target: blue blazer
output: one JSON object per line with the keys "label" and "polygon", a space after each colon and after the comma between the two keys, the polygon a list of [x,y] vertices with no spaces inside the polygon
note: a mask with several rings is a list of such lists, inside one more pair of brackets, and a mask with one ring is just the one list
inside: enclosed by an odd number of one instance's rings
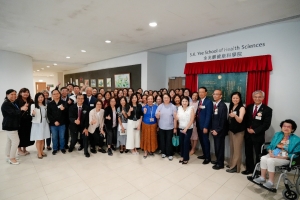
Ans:
{"label": "blue blazer", "polygon": [[[291,155],[296,153],[300,153],[300,137],[294,134],[291,134],[289,139],[288,152],[288,157],[291,158]],[[284,136],[284,134],[281,130],[280,132],[275,133],[270,144],[267,148],[268,150],[272,150],[276,149],[278,144],[281,142]],[[299,156],[295,156],[294,158],[298,157]]]}
{"label": "blue blazer", "polygon": [[202,108],[198,117],[198,111],[200,104],[201,99],[199,102],[197,110],[197,125],[200,130],[203,130],[204,128],[209,129],[211,128],[211,120],[213,112],[213,102],[209,99],[206,97],[203,102],[201,105],[206,107],[203,109]]}
{"label": "blue blazer", "polygon": [[97,99],[93,96],[91,96],[90,102],[86,95],[84,95],[84,104],[88,106],[88,112],[93,109],[94,109],[96,105],[96,101]]}

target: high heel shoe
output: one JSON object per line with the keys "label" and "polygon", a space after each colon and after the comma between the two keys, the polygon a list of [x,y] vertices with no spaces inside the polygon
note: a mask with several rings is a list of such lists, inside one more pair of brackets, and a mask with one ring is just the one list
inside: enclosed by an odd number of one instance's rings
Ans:
{"label": "high heel shoe", "polygon": [[8,160],[9,164],[15,165],[19,165],[20,164],[17,160],[17,162],[12,162],[9,158],[9,162]]}
{"label": "high heel shoe", "polygon": [[184,160],[179,160],[179,163],[182,163],[183,161]]}
{"label": "high heel shoe", "polygon": [[188,161],[182,161],[182,164],[188,164]]}

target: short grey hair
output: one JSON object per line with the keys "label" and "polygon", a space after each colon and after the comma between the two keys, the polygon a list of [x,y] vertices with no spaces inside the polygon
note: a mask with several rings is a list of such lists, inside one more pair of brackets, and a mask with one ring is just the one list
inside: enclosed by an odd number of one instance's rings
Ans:
{"label": "short grey hair", "polygon": [[50,93],[46,90],[42,90],[41,93],[48,93],[48,94]]}
{"label": "short grey hair", "polygon": [[88,89],[94,90],[93,89],[92,87],[87,87],[85,90],[86,93]]}
{"label": "short grey hair", "polygon": [[261,93],[264,98],[265,96],[265,95],[264,91],[260,90],[257,90],[253,92],[252,95],[253,96],[258,93]]}

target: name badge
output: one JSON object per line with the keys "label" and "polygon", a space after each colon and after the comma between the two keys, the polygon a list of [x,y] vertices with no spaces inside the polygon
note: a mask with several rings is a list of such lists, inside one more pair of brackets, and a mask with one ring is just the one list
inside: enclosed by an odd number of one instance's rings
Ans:
{"label": "name badge", "polygon": [[150,122],[154,122],[154,118],[150,118]]}
{"label": "name badge", "polygon": [[203,106],[200,106],[201,109],[205,109],[205,106],[201,105]]}
{"label": "name badge", "polygon": [[93,105],[95,104],[90,104],[91,107],[95,106]]}
{"label": "name badge", "polygon": [[260,116],[256,116],[255,119],[260,120],[261,120],[261,117]]}
{"label": "name badge", "polygon": [[232,112],[236,115],[237,113],[237,111]]}
{"label": "name badge", "polygon": [[59,110],[61,107],[61,105],[57,106],[58,108]]}

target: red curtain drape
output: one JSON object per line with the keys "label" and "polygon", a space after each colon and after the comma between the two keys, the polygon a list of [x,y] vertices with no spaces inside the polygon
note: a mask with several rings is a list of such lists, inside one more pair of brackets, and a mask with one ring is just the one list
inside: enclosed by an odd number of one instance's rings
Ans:
{"label": "red curtain drape", "polygon": [[268,102],[269,90],[269,86],[270,72],[272,69],[271,55],[263,55],[259,56],[250,57],[221,60],[202,62],[190,63],[186,63],[184,72],[186,75],[186,87],[193,91],[197,91],[198,83],[198,74],[228,73],[243,72],[248,72],[247,88],[246,97],[246,105],[253,103],[252,94],[255,90],[261,90],[265,92],[265,96],[264,103],[267,104]]}

